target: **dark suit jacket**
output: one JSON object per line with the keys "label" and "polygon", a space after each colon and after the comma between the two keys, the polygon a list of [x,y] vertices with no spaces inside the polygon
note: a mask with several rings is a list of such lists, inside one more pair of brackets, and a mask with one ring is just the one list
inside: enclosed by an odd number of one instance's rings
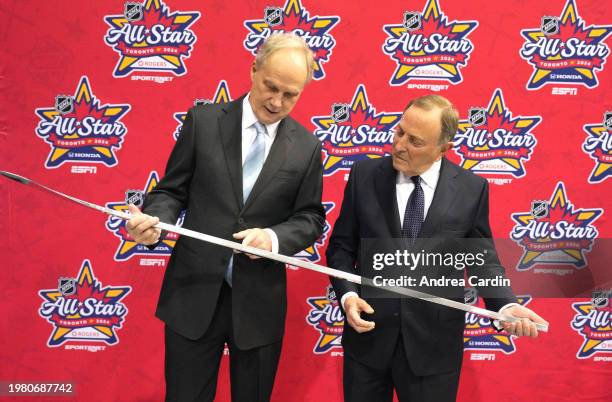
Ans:
{"label": "dark suit jacket", "polygon": [[[146,214],[159,217],[162,222],[175,223],[181,210],[187,209],[183,227],[230,240],[233,233],[249,228],[271,228],[278,236],[280,254],[292,255],[310,245],[321,235],[325,217],[321,202],[322,188],[321,146],[319,141],[302,126],[290,117],[283,119],[261,172],[247,200],[242,199],[241,117],[243,97],[231,103],[197,106],[189,110],[177,142],[169,158],[164,178],[146,197],[143,209]],[[187,237],[180,237],[175,246],[164,277],[156,315],[175,331],[189,339],[197,339],[205,333],[211,321],[232,250]],[[232,316],[235,341],[241,349],[248,349],[279,341],[283,336],[286,310],[286,275],[284,264],[265,259],[251,260],[243,254],[235,254],[233,267]]]}
{"label": "dark suit jacket", "polygon": [[[367,300],[375,311],[372,317],[364,317],[376,321],[376,329],[362,334],[356,332],[345,322],[343,337],[343,345],[347,354],[362,363],[375,368],[386,367],[391,358],[397,342],[397,337],[401,334],[406,354],[415,375],[427,375],[452,371],[460,368],[462,359],[464,318],[463,312],[416,299],[388,299],[372,298]],[[351,172],[345,192],[340,214],[332,233],[327,251],[328,266],[354,273],[361,239],[370,238],[400,238],[400,221],[396,198],[396,172],[393,168],[391,156],[356,163]],[[443,158],[439,179],[431,205],[420,232],[419,238],[433,238],[438,236],[491,238],[488,214],[488,186],[485,180]],[[488,308],[496,311],[504,305],[516,300],[508,287],[497,290],[496,298],[484,299]],[[349,290],[361,294],[358,286],[347,281],[331,278],[338,300]],[[486,274],[491,277],[505,273],[494,252],[487,261]],[[364,274],[358,266],[360,276]]]}

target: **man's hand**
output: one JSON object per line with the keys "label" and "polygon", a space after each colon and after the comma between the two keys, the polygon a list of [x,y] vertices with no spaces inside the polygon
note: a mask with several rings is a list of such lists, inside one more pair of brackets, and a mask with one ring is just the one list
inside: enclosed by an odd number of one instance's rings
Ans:
{"label": "man's hand", "polygon": [[361,333],[367,332],[375,328],[375,323],[372,321],[368,321],[364,320],[360,317],[360,313],[363,312],[370,314],[374,313],[373,308],[364,300],[357,296],[350,296],[345,300],[344,307],[347,321],[349,324],[356,332]]}
{"label": "man's hand", "polygon": [[[260,228],[255,228],[253,229],[249,229],[233,234],[233,237],[238,240],[242,240],[242,245],[249,246],[257,248],[268,251],[272,251],[272,240],[269,234],[264,230]],[[257,259],[262,258],[258,256],[254,255],[246,254],[250,259]]]}
{"label": "man's hand", "polygon": [[548,324],[544,319],[528,308],[518,305],[505,308],[501,313],[505,315],[521,318],[521,321],[512,323],[508,322],[502,322],[503,329],[512,335],[521,336],[538,337],[538,332],[535,323]]}
{"label": "man's hand", "polygon": [[132,215],[132,217],[126,224],[127,231],[137,243],[145,245],[151,245],[158,242],[161,234],[161,229],[151,227],[159,223],[159,218],[150,216],[142,213],[137,207],[130,203],[129,207],[129,211]]}

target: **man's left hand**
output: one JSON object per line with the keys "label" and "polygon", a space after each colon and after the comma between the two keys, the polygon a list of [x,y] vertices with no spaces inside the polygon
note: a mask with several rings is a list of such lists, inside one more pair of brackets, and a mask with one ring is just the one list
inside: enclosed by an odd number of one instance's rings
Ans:
{"label": "man's left hand", "polygon": [[538,331],[536,327],[536,323],[548,325],[546,321],[530,309],[519,305],[518,305],[505,308],[501,313],[505,315],[521,318],[521,320],[513,323],[507,322],[502,322],[503,329],[512,335],[521,336],[538,337]]}
{"label": "man's left hand", "polygon": [[[257,248],[268,251],[272,251],[272,240],[269,234],[264,230],[260,228],[252,228],[254,229],[249,229],[233,234],[233,237],[238,240],[242,240],[242,245],[249,246]],[[262,258],[256,255],[246,254],[249,258],[253,259],[257,259]]]}

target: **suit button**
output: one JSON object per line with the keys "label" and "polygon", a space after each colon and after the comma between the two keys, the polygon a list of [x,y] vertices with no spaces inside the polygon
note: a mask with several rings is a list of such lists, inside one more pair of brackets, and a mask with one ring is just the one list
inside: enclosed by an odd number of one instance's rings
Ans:
{"label": "suit button", "polygon": [[238,223],[242,225],[242,224],[246,223],[245,222],[243,218],[239,218],[238,221]]}

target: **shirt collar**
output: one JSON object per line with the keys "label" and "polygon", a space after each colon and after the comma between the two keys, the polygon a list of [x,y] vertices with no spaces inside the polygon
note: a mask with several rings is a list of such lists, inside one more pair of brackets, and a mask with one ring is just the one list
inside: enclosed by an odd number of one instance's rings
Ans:
{"label": "shirt collar", "polygon": [[[243,100],[242,105],[243,112],[242,113],[242,129],[248,128],[258,121],[249,102],[250,94],[249,92]],[[280,121],[270,124],[265,125],[267,133],[270,137],[274,138],[278,129]]]}
{"label": "shirt collar", "polygon": [[[421,179],[421,182],[433,190],[435,190],[439,178],[441,166],[441,159],[431,164],[430,168],[420,175]],[[410,176],[408,176],[401,172],[398,172],[397,179],[397,184],[401,184],[411,182]]]}

